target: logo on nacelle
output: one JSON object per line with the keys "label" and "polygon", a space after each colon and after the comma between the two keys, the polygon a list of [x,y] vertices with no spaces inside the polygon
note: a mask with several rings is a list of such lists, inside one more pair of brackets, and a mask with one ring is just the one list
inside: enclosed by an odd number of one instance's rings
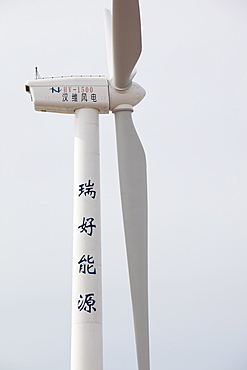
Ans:
{"label": "logo on nacelle", "polygon": [[50,89],[52,93],[59,93],[63,90],[59,87],[55,88],[53,87],[51,87]]}

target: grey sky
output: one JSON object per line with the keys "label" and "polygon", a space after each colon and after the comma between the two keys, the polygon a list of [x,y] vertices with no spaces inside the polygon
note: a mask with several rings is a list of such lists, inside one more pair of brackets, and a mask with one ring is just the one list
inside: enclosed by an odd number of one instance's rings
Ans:
{"label": "grey sky", "polygon": [[[145,148],[148,162],[149,208],[150,337],[151,351],[151,369],[156,370],[247,370],[246,344],[247,340],[247,196],[247,89],[246,2],[238,0],[160,0],[154,1],[140,0],[143,32],[143,50],[135,80],[147,90],[147,96],[135,109],[134,118],[139,135]],[[1,233],[0,284],[0,368],[4,370],[69,370],[70,343],[73,147],[74,116],[34,112],[29,96],[24,91],[25,81],[34,77],[34,67],[38,66],[42,76],[55,76],[77,74],[108,74],[103,21],[103,9],[110,6],[110,1],[104,0],[45,1],[39,2],[9,0],[1,4],[1,52],[0,198]],[[101,116],[101,171],[104,320],[104,365],[107,370],[135,369],[136,365],[119,192],[113,116]]]}

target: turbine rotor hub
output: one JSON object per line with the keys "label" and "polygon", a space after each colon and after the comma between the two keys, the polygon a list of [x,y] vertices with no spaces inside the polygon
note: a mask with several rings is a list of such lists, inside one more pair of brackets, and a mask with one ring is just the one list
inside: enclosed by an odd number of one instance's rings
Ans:
{"label": "turbine rotor hub", "polygon": [[133,81],[131,87],[125,90],[119,90],[113,87],[110,81],[109,83],[109,97],[110,109],[113,113],[117,111],[118,110],[129,110],[133,111],[132,107],[136,105],[143,99],[146,94],[145,90],[138,84],[134,82]]}

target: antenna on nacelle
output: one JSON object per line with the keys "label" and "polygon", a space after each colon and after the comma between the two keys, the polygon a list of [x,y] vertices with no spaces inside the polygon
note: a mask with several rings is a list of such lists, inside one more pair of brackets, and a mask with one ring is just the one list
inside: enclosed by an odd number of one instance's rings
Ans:
{"label": "antenna on nacelle", "polygon": [[38,71],[38,67],[35,67],[35,79],[41,79],[41,77]]}

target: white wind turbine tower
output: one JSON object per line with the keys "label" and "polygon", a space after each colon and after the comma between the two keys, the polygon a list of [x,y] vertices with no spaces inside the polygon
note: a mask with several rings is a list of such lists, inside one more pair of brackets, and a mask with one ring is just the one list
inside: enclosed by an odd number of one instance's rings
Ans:
{"label": "white wind turbine tower", "polygon": [[111,76],[110,81],[103,76],[83,76],[37,79],[26,82],[26,90],[31,96],[36,111],[75,114],[74,169],[74,211],[73,244],[72,315],[71,370],[103,370],[102,317],[101,247],[100,228],[100,179],[99,156],[99,114],[108,114],[110,109],[115,115],[118,159],[122,207],[134,320],[138,370],[149,370],[148,297],[147,250],[147,195],[146,162],[143,148],[133,124],[132,117],[133,107],[141,101],[145,95],[144,89],[132,80],[135,74],[135,66],[141,54],[141,30],[139,4],[138,0],[113,0],[112,19],[109,11],[105,10],[109,67]]}

